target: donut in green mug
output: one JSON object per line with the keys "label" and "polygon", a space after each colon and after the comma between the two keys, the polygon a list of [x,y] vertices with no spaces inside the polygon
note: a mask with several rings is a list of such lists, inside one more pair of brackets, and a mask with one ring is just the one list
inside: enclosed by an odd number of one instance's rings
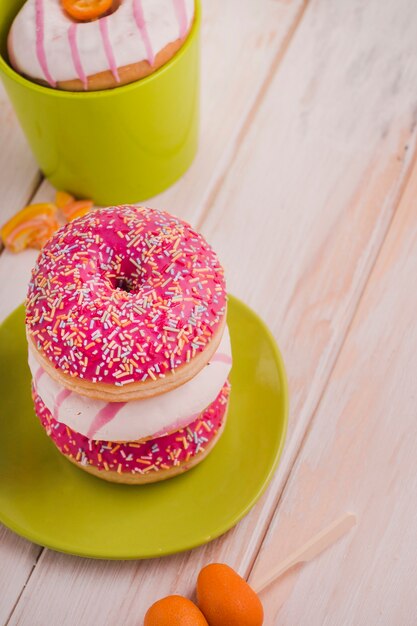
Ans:
{"label": "donut in green mug", "polygon": [[8,36],[8,54],[12,65],[17,72],[39,83],[70,91],[95,90],[109,89],[141,79],[155,71],[171,59],[183,44],[191,28],[194,18],[194,0],[27,0],[14,20]]}

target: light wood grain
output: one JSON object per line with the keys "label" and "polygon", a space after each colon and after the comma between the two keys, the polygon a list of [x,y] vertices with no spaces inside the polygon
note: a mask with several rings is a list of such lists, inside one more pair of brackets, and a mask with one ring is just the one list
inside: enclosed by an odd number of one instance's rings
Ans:
{"label": "light wood grain", "polygon": [[29,574],[34,567],[41,550],[40,547],[27,541],[0,525],[0,578],[1,582],[0,589],[0,623],[5,624],[10,614],[13,609],[13,605],[17,600],[27,580]]}
{"label": "light wood grain", "polygon": [[191,593],[199,566],[213,560],[227,561],[246,575],[255,556],[297,452],[329,376],[407,178],[415,142],[414,117],[417,98],[409,86],[417,79],[415,6],[406,0],[397,4],[366,2],[328,4],[324,1],[314,2],[307,10],[284,59],[240,140],[237,152],[222,180],[209,196],[199,222],[225,262],[231,290],[253,304],[267,319],[285,352],[293,397],[290,436],[283,462],[266,497],[240,525],[218,541],[190,553],[148,563],[96,563],[44,552],[11,620],[11,624],[44,624],[47,619],[64,624],[138,624],[148,605],[165,593],[180,592]]}
{"label": "light wood grain", "polygon": [[351,513],[346,513],[333,522],[328,526],[321,530],[304,544],[296,549],[277,564],[274,564],[271,570],[267,570],[262,579],[257,576],[255,590],[259,594],[275,582],[289,570],[295,566],[309,562],[330,547],[356,525],[356,515]]}
{"label": "light wood grain", "polygon": [[331,10],[325,1],[312,2],[307,11],[292,44],[232,166],[231,173],[212,200],[207,218],[201,226],[224,261],[231,291],[248,302],[265,317],[282,347],[289,374],[292,408],[288,440],[280,467],[264,501],[260,527],[252,522],[253,540],[237,557],[242,574],[248,571],[254,546],[268,523],[268,511],[273,510],[327,381],[408,177],[416,140],[415,122],[416,100],[409,97],[409,83],[417,80],[415,11],[414,5],[405,0],[400,7],[376,2],[334,5]]}
{"label": "light wood grain", "polygon": [[40,174],[33,157],[30,152],[25,138],[18,124],[16,117],[6,96],[2,83],[0,81],[0,188],[1,192],[0,199],[0,225],[27,202],[40,182]]}
{"label": "light wood grain", "polygon": [[168,210],[197,224],[214,189],[220,184],[228,170],[229,164],[252,120],[252,113],[269,84],[303,15],[307,0],[262,0],[262,5],[252,0],[211,0],[203,3],[203,18],[201,80],[201,120],[200,149],[191,168],[178,183],[165,192],[151,199],[149,205]]}
{"label": "light wood grain", "polygon": [[[0,81],[0,224],[4,223],[8,218],[30,201],[42,178],[2,86]],[[41,552],[41,548],[21,538],[0,525],[0,623],[5,624],[32,571]],[[6,252],[0,253],[0,320],[4,319],[24,298],[28,277],[28,272],[36,257],[36,251],[29,251],[19,258]]]}
{"label": "light wood grain", "polygon": [[417,172],[416,167],[369,283],[303,449],[261,551],[250,579],[254,586],[273,562],[304,540],[316,526],[333,517],[340,509],[349,508],[357,512],[359,519],[357,528],[317,560],[285,577],[262,595],[270,624],[285,626],[308,623],[363,626],[371,624],[411,626],[416,624],[417,570],[415,539],[417,524],[417,433],[416,410],[417,334],[417,293],[415,287],[417,271],[417,222],[416,218]]}

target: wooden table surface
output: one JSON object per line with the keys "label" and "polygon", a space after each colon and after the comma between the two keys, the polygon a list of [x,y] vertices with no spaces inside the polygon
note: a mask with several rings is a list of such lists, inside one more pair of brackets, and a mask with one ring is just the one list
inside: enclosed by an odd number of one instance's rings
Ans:
{"label": "wooden table surface", "polygon": [[[417,130],[417,4],[411,0],[261,0],[206,0],[204,13],[201,145],[197,159],[183,180],[148,204],[170,210],[200,228],[219,253],[226,269],[230,291],[250,304],[270,326],[284,354],[289,377],[291,401],[289,432],[281,463],[268,490],[248,516],[219,540],[187,553],[151,561],[116,562],[81,559],[43,549],[0,527],[0,624],[40,626],[139,625],[149,604],[170,592],[191,595],[199,567],[211,561],[228,562],[253,584],[274,564],[346,510],[358,514],[358,527],[311,563],[294,569],[262,594],[267,625],[305,626],[406,626],[417,625],[417,395],[417,166],[415,162]],[[30,201],[52,197],[53,190],[41,177],[5,95],[0,93],[0,208],[1,222]],[[29,251],[15,257],[5,252],[0,256],[0,319],[6,317],[23,299],[35,252]]]}

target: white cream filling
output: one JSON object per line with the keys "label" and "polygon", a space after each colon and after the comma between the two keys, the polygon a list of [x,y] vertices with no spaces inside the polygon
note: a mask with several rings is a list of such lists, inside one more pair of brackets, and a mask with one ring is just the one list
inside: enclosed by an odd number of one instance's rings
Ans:
{"label": "white cream filling", "polygon": [[[61,8],[60,0],[43,0],[44,28],[44,49],[49,71],[54,81],[64,81],[78,78],[72,57],[68,34],[68,30],[73,23]],[[133,7],[133,0],[122,0],[120,7],[112,14],[106,18],[109,38],[117,67],[121,67],[148,59],[144,40],[134,18]],[[10,42],[14,56],[20,71],[35,79],[46,80],[38,59],[36,41],[36,0],[27,0],[12,25]],[[140,0],[143,12],[150,43],[155,56],[167,45],[179,38],[179,24],[173,0]],[[80,61],[86,77],[110,69],[104,47],[98,20],[90,22],[78,23],[76,39]],[[188,31],[194,17],[194,0],[185,0],[186,17]]]}
{"label": "white cream filling", "polygon": [[119,441],[133,441],[146,438],[182,427],[189,423],[215,400],[230,373],[232,356],[229,332],[226,326],[222,339],[216,352],[208,364],[193,378],[183,385],[169,392],[147,399],[128,402],[123,405],[114,417],[92,434],[91,429],[98,413],[106,407],[108,403],[93,399],[71,392],[60,402],[60,398],[66,395],[64,388],[54,380],[40,367],[35,358],[29,351],[29,365],[38,394],[55,419],[65,424],[77,432],[96,440]]}

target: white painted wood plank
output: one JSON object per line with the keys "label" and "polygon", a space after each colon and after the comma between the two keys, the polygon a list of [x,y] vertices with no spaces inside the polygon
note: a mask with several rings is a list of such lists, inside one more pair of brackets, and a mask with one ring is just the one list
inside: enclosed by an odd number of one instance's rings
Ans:
{"label": "white painted wood plank", "polygon": [[33,157],[29,150],[28,145],[5,93],[3,85],[0,80],[0,211],[0,224],[4,222],[27,202],[40,182],[40,173]]}
{"label": "white painted wood plank", "polygon": [[202,61],[201,66],[201,125],[200,148],[195,161],[190,169],[178,183],[150,201],[151,206],[163,208],[196,223],[208,199],[227,171],[229,163],[251,119],[251,112],[257,101],[267,87],[303,14],[307,0],[262,0],[261,4],[252,0],[212,0],[203,3]]}
{"label": "white painted wood plank", "polygon": [[[41,180],[40,173],[5,93],[2,83],[0,83],[0,224],[4,223],[8,218],[23,207],[31,199]],[[0,525],[0,624],[5,623],[13,609],[14,605],[23,589],[41,551],[41,548],[21,538]],[[0,278],[2,285],[0,289],[0,319],[4,319],[23,299],[26,289],[28,269],[36,257],[35,251],[29,251],[20,259],[5,252],[0,255]]]}
{"label": "white painted wood plank", "polygon": [[283,500],[274,519],[251,576],[254,585],[272,565],[334,517],[346,510],[352,510],[358,514],[358,527],[313,562],[290,573],[262,594],[270,624],[294,626],[294,624],[360,626],[372,624],[414,626],[417,618],[417,571],[416,548],[417,508],[417,461],[416,379],[417,363],[417,292],[415,288],[417,272],[417,222],[416,217],[417,171],[416,167],[371,278],[295,469],[285,491]]}
{"label": "white painted wood plank", "polygon": [[9,530],[0,525],[0,578],[1,582],[0,589],[0,623],[5,624],[25,584],[28,576],[35,564],[42,548],[23,539]]}
{"label": "white painted wood plank", "polygon": [[227,561],[246,575],[274,509],[283,484],[327,380],[370,271],[387,230],[408,173],[415,142],[414,115],[417,97],[409,87],[417,80],[417,47],[415,5],[406,0],[396,4],[360,1],[330,5],[323,0],[316,1],[307,10],[284,59],[245,135],[240,138],[239,150],[220,187],[214,189],[205,208],[210,212],[202,222],[203,229],[220,253],[226,265],[231,290],[255,306],[268,320],[286,355],[293,398],[290,436],[283,462],[266,497],[238,527],[214,543],[185,555],[146,563],[96,563],[45,551],[10,623],[42,625],[47,617],[63,624],[115,623],[138,624],[148,605],[162,595],[174,592],[191,593],[200,564],[215,560]]}
{"label": "white painted wood plank", "polygon": [[[325,1],[313,2],[306,13],[292,45],[233,165],[231,174],[213,200],[203,229],[224,261],[231,291],[244,299],[262,314],[272,329],[283,351],[289,373],[292,408],[288,439],[281,466],[263,504],[264,523],[275,504],[324,388],[379,248],[385,236],[407,177],[415,148],[416,98],[409,98],[409,82],[417,81],[417,64],[411,60],[417,50],[417,22],[413,17],[416,6],[404,0],[400,8],[374,2],[350,4],[340,3],[331,10]],[[242,573],[247,572],[253,552],[252,545],[238,559]],[[258,537],[259,525],[253,536]]]}

